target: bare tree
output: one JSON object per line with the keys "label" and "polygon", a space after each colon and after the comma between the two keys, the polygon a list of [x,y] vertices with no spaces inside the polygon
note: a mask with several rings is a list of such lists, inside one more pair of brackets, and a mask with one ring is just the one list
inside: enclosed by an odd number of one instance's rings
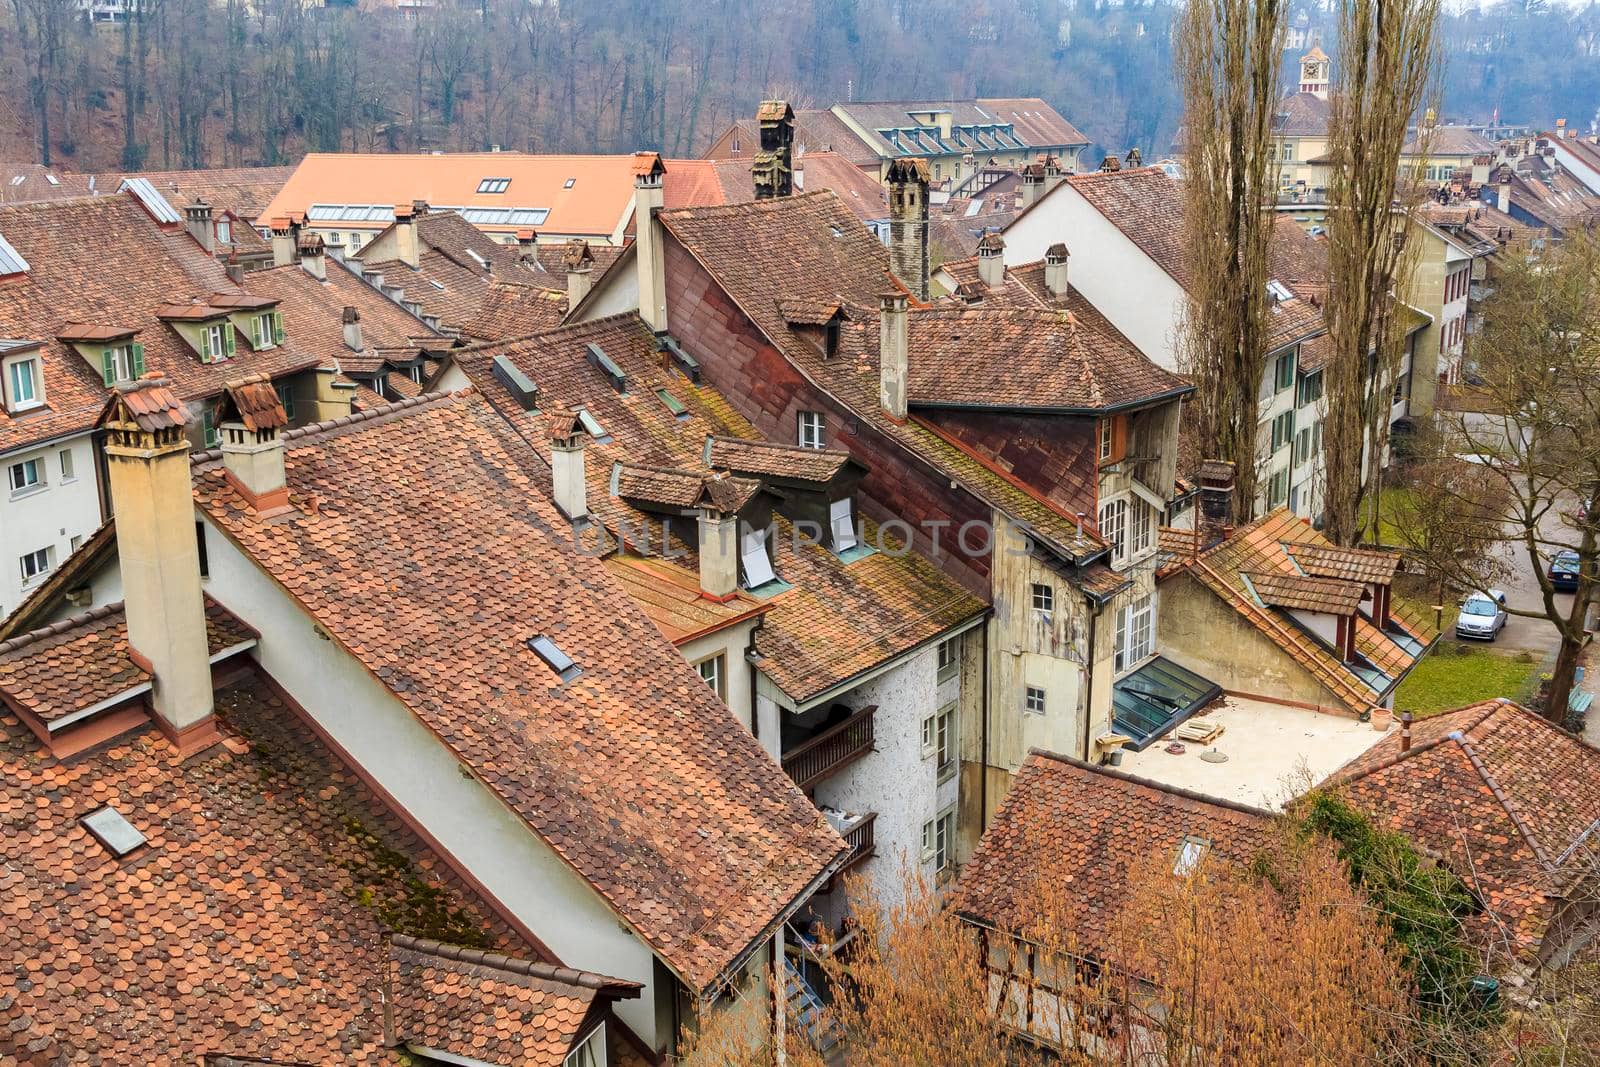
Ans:
{"label": "bare tree", "polygon": [[[1443,522],[1480,523],[1487,517],[1497,531],[1497,540],[1538,578],[1539,606],[1507,608],[1514,615],[1548,620],[1561,638],[1556,663],[1542,711],[1551,721],[1562,722],[1581,653],[1589,640],[1584,618],[1595,593],[1600,554],[1600,392],[1592,387],[1600,364],[1600,236],[1579,231],[1562,244],[1537,253],[1507,256],[1494,293],[1483,306],[1483,332],[1477,348],[1481,385],[1474,389],[1475,410],[1440,413],[1443,432],[1435,453],[1456,452],[1471,458],[1490,491],[1486,497],[1471,482],[1458,486],[1436,475],[1421,480],[1419,490],[1439,500]],[[1485,588],[1494,575],[1468,553],[1430,552],[1428,563],[1462,589]],[[1551,560],[1565,551],[1576,558],[1577,589],[1569,604],[1561,599],[1549,575]]]}
{"label": "bare tree", "polygon": [[[1440,64],[1436,35],[1440,0],[1339,0],[1339,69],[1330,107],[1330,150],[1334,161],[1328,185],[1328,254],[1331,284],[1326,310],[1332,349],[1326,374],[1328,406],[1324,437],[1326,476],[1325,529],[1337,543],[1350,544],[1360,537],[1363,501],[1376,495],[1388,440],[1389,387],[1398,373],[1404,349],[1404,307],[1397,301],[1415,256],[1406,254],[1406,234],[1422,191],[1419,182],[1396,180],[1410,122],[1435,93]],[[1426,130],[1416,131],[1425,155]]]}
{"label": "bare tree", "polygon": [[1259,385],[1265,369],[1268,314],[1268,248],[1272,231],[1271,202],[1278,179],[1273,136],[1286,18],[1283,0],[1191,0],[1183,14],[1176,58],[1184,84],[1187,156],[1184,186],[1186,245],[1191,283],[1183,338],[1184,360],[1197,385],[1196,428],[1210,455],[1236,463],[1235,518],[1247,521],[1255,496]]}

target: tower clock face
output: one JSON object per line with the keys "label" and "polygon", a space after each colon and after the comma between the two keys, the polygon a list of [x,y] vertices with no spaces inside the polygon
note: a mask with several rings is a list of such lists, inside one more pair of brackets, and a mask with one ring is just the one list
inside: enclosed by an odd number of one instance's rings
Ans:
{"label": "tower clock face", "polygon": [[1314,80],[1318,75],[1317,66],[1314,62],[1303,64],[1303,78],[1306,80]]}

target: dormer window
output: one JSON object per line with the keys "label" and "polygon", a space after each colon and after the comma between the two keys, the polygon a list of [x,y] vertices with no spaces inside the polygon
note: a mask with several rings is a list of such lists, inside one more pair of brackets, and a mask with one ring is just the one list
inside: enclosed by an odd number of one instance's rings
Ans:
{"label": "dormer window", "polygon": [[215,234],[218,242],[224,244],[232,244],[231,222],[226,219],[218,219],[215,224]]}
{"label": "dormer window", "polygon": [[741,563],[745,578],[746,587],[753,589],[777,580],[767,553],[766,547],[765,530],[756,529],[745,532],[741,540]]}
{"label": "dormer window", "polygon": [[110,388],[120,382],[134,381],[143,376],[145,369],[144,345],[136,343],[127,343],[108,347],[101,351],[101,368],[104,384]]}
{"label": "dormer window", "polygon": [[230,323],[226,321],[203,326],[200,333],[202,361],[215,362],[232,357],[235,353],[235,345],[234,332]]}
{"label": "dormer window", "polygon": [[510,177],[496,178],[483,178],[476,189],[479,194],[501,194],[506,192],[511,181]]}
{"label": "dormer window", "polygon": [[254,347],[259,350],[274,347],[284,341],[284,333],[281,313],[273,311],[257,314],[253,320],[253,339]]}
{"label": "dormer window", "polygon": [[44,393],[40,359],[35,353],[25,356],[13,357],[5,362],[4,380],[5,404],[9,412],[16,413],[40,407],[44,404]]}
{"label": "dormer window", "polygon": [[830,502],[829,510],[830,530],[834,551],[842,553],[858,545],[850,498]]}

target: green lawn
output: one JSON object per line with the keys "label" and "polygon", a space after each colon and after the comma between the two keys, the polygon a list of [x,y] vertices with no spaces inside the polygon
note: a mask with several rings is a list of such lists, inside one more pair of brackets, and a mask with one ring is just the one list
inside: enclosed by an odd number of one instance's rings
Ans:
{"label": "green lawn", "polygon": [[1398,688],[1394,704],[1396,712],[1409,710],[1421,717],[1496,697],[1521,698],[1537,664],[1531,654],[1504,653],[1480,646],[1443,641],[1415,667]]}
{"label": "green lawn", "polygon": [[[1382,513],[1379,519],[1377,537],[1378,543],[1396,547],[1407,547],[1407,542],[1393,522],[1393,517],[1398,511],[1411,506],[1412,490],[1400,487],[1384,487],[1381,496]],[[1367,513],[1370,517],[1371,502],[1369,498],[1366,505]]]}

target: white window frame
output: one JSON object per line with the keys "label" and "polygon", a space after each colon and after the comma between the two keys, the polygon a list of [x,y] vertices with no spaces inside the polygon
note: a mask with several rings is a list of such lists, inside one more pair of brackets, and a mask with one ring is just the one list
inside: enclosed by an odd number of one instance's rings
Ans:
{"label": "white window frame", "polygon": [[1050,583],[1031,582],[1030,602],[1032,611],[1048,620],[1052,619],[1055,608],[1055,589]]}
{"label": "white window frame", "polygon": [[953,865],[953,849],[955,833],[955,806],[943,810],[931,820],[923,824],[922,832],[922,862],[933,864],[935,872],[944,872]]}
{"label": "white window frame", "polygon": [[262,350],[275,347],[275,324],[273,312],[262,312],[254,316],[254,333],[255,349]]}
{"label": "white window frame", "polygon": [[1101,536],[1111,547],[1113,565],[1124,563],[1129,558],[1127,528],[1128,497],[1124,494],[1107,500],[1101,506],[1098,516],[1098,523]]}
{"label": "white window frame", "polygon": [[753,529],[745,532],[741,538],[740,564],[746,578],[746,588],[756,588],[776,580],[776,575],[766,549],[765,530]]}
{"label": "white window frame", "polygon": [[1152,507],[1141,498],[1135,497],[1130,501],[1131,511],[1128,540],[1129,558],[1139,557],[1152,548],[1155,523]]}
{"label": "white window frame", "polygon": [[954,701],[942,707],[934,716],[935,724],[934,732],[935,754],[938,760],[937,767],[938,782],[943,783],[954,776],[958,763],[957,706]]}
{"label": "white window frame", "polygon": [[[7,481],[11,498],[15,499],[42,491],[49,486],[43,456],[34,456],[8,464]],[[30,472],[32,476],[31,481],[26,478]]]}
{"label": "white window frame", "polygon": [[830,533],[834,552],[843,552],[856,547],[859,543],[857,538],[851,500],[847,497],[842,499],[830,502],[829,509]]}
{"label": "white window frame", "polygon": [[605,1027],[603,1023],[594,1027],[567,1055],[563,1061],[563,1067],[603,1067],[608,1063],[605,1033]]}
{"label": "white window frame", "polygon": [[1103,463],[1109,460],[1112,454],[1114,446],[1115,432],[1114,420],[1110,418],[1103,418],[1098,421],[1097,436],[1098,461]]}
{"label": "white window frame", "polygon": [[207,337],[207,349],[210,353],[211,362],[221,361],[227,359],[226,342],[226,330],[231,329],[231,324],[224,322],[204,326]]}
{"label": "white window frame", "polygon": [[710,689],[723,701],[727,701],[726,682],[726,655],[720,652],[695,663],[697,672]]}
{"label": "white window frame", "polygon": [[936,678],[937,682],[943,682],[955,677],[959,674],[960,659],[959,650],[959,637],[952,637],[939,642],[937,650],[937,671]]}
{"label": "white window frame", "polygon": [[800,411],[797,415],[797,443],[799,447],[820,450],[825,448],[825,417],[821,411]]}
{"label": "white window frame", "polygon": [[[44,406],[45,401],[42,365],[37,353],[4,361],[4,386],[6,409],[13,413],[31,410]],[[28,398],[20,398],[18,369],[27,367]]]}
{"label": "white window frame", "polygon": [[215,235],[218,242],[225,244],[233,244],[230,220],[224,219],[218,219],[215,223]]}
{"label": "white window frame", "polygon": [[1024,714],[1043,716],[1047,714],[1048,700],[1047,690],[1043,687],[1030,685],[1025,685]]}
{"label": "white window frame", "polygon": [[1117,610],[1114,650],[1114,674],[1119,675],[1136,668],[1155,653],[1155,594],[1151,593],[1123,605]]}
{"label": "white window frame", "polygon": [[50,547],[47,546],[24,554],[18,558],[23,587],[27,588],[41,580],[53,570]]}
{"label": "white window frame", "polygon": [[923,718],[921,726],[921,755],[924,760],[933,757],[937,751],[937,713]]}

